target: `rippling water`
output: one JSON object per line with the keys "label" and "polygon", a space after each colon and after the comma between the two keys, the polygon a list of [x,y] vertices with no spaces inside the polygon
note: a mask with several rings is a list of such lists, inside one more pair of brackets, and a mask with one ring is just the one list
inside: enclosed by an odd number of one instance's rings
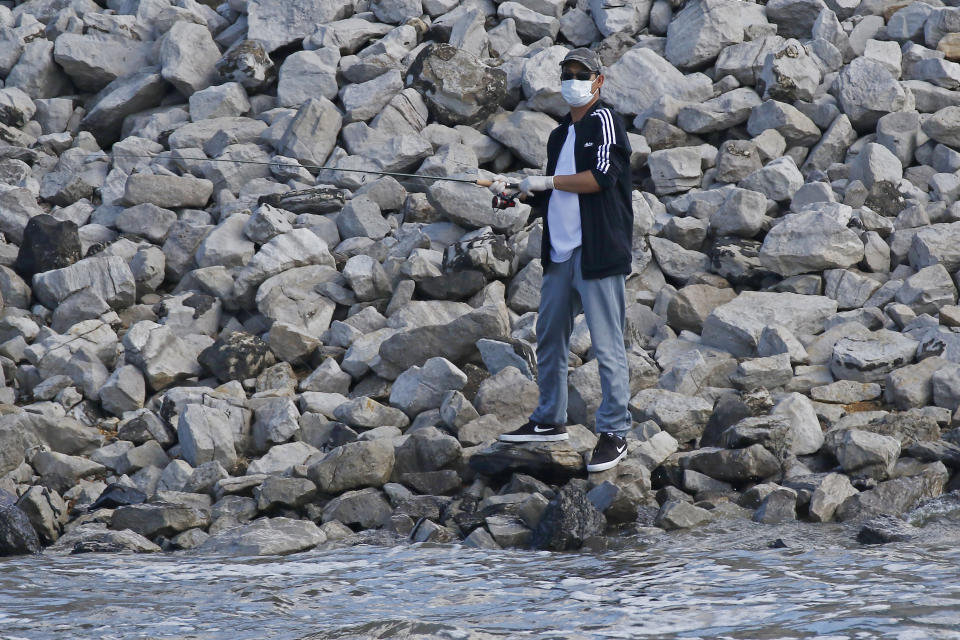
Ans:
{"label": "rippling water", "polygon": [[[617,550],[557,554],[525,551],[478,551],[450,545],[379,546],[366,544],[325,549],[279,558],[227,558],[186,554],[127,555],[97,554],[0,559],[0,639],[22,638],[279,639],[441,638],[446,639],[527,638],[659,638],[828,639],[894,638],[901,640],[960,637],[960,531],[956,524],[926,527],[924,541],[865,547],[853,541],[854,530],[837,525],[800,524],[774,527],[727,521],[689,532],[619,539]],[[787,548],[769,547],[779,537]]]}

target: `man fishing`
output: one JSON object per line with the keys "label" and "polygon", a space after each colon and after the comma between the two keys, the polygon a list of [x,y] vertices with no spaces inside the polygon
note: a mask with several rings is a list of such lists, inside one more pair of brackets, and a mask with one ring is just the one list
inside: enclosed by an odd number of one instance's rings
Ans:
{"label": "man fishing", "polygon": [[[615,467],[627,454],[626,434],[633,423],[628,408],[630,392],[628,363],[623,338],[625,318],[625,279],[631,270],[633,220],[629,160],[631,151],[622,118],[598,98],[604,80],[601,61],[594,51],[577,47],[561,61],[561,93],[570,111],[550,134],[547,144],[548,157],[545,175],[525,177],[518,187],[544,219],[541,261],[544,272],[536,327],[539,403],[526,424],[499,437],[504,442],[560,441],[569,438],[566,430],[568,397],[567,374],[569,344],[575,318],[582,311],[585,315],[601,378],[602,400],[596,414],[596,432],[600,435],[587,468],[592,473]],[[509,179],[499,175],[489,189],[495,193],[503,192]]]}

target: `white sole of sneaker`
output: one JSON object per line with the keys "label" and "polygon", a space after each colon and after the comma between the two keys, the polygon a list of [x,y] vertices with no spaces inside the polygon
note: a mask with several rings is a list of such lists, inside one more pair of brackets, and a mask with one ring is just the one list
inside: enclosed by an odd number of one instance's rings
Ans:
{"label": "white sole of sneaker", "polygon": [[588,473],[604,471],[614,467],[628,455],[626,450],[616,458],[610,461],[594,465],[595,464],[588,464],[587,469]]}
{"label": "white sole of sneaker", "polygon": [[503,434],[498,437],[499,441],[506,442],[544,442],[563,441],[569,439],[569,433],[561,433],[563,434],[539,435],[515,435]]}

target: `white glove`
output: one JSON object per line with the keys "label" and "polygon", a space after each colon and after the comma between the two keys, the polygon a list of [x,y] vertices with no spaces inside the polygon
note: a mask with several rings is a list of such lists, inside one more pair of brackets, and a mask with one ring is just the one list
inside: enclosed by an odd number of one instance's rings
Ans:
{"label": "white glove", "polygon": [[505,176],[501,175],[497,175],[492,178],[492,184],[488,188],[493,194],[498,195],[505,192],[507,183],[511,181]]}
{"label": "white glove", "polygon": [[554,181],[553,176],[535,176],[527,176],[520,182],[519,187],[520,191],[527,197],[531,196],[535,192],[548,190],[554,188]]}

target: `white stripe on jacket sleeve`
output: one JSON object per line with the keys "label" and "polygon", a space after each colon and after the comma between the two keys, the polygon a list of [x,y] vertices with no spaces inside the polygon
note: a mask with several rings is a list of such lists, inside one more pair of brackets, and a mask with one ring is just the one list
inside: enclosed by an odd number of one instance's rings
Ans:
{"label": "white stripe on jacket sleeve", "polygon": [[601,173],[606,173],[609,168],[609,149],[616,139],[611,116],[608,109],[600,109],[593,113],[600,119],[604,142],[597,151],[597,168]]}

